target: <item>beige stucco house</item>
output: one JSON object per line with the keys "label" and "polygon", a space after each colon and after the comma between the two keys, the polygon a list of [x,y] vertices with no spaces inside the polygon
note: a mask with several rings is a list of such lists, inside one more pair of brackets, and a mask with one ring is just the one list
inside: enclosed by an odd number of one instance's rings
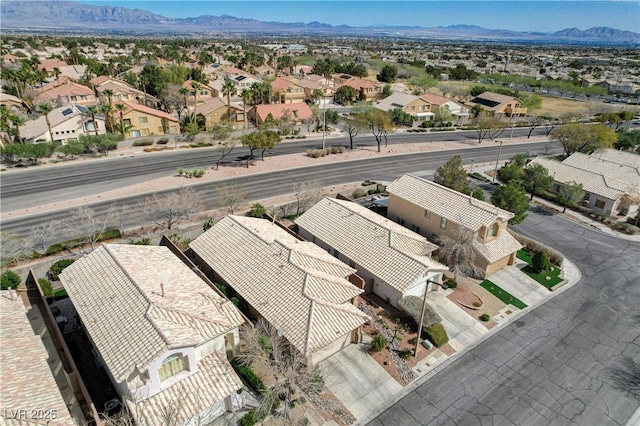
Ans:
{"label": "beige stucco house", "polygon": [[514,217],[513,213],[427,180],[411,175],[405,175],[388,186],[389,200],[387,217],[420,234],[436,240],[439,235],[453,235],[459,227],[468,228],[476,234],[475,246],[479,255],[475,262],[480,274],[486,276],[508,265],[514,264],[517,251],[522,247],[507,231],[508,220]]}
{"label": "beige stucco house", "polygon": [[[197,114],[203,116],[206,130],[209,130],[213,127],[222,122],[229,122],[229,109],[225,101],[216,97],[208,100],[197,107]],[[243,108],[233,103],[230,104],[231,116],[231,125],[244,125],[244,112]]]}
{"label": "beige stucco house", "polygon": [[545,167],[554,180],[552,192],[557,192],[562,185],[570,182],[574,182],[582,184],[585,195],[582,205],[596,213],[609,216],[625,216],[634,213],[639,207],[629,195],[640,192],[640,162],[636,163],[635,167],[622,164],[625,160],[625,154],[632,160],[640,159],[638,155],[629,153],[617,154],[617,151],[612,150],[615,154],[608,154],[604,153],[587,155],[576,152],[562,162],[555,161],[545,158],[537,157],[528,164],[539,164]]}
{"label": "beige stucco house", "polygon": [[288,103],[301,103],[305,101],[306,96],[304,87],[298,83],[298,79],[289,75],[288,77],[279,77],[271,83],[272,91],[272,97],[273,103],[279,103],[283,104]]}
{"label": "beige stucco house", "polygon": [[[179,120],[168,113],[139,104],[131,102],[122,102],[126,107],[122,114],[122,119],[125,126],[131,125],[133,127],[126,132],[126,137],[133,137],[172,134],[178,134],[180,130],[179,125]],[[113,118],[116,123],[119,123],[120,117],[120,112],[116,110],[113,114]]]}
{"label": "beige stucco house", "polygon": [[364,287],[367,292],[373,292],[395,306],[401,298],[411,295],[421,296],[435,288],[432,281],[441,282],[442,273],[448,268],[432,259],[431,254],[438,247],[429,242],[423,237],[383,217],[356,203],[330,198],[325,198],[296,219],[300,235],[304,238],[313,242],[357,270],[358,276],[365,280]]}
{"label": "beige stucco house", "polygon": [[[106,129],[105,120],[102,114],[91,116],[86,107],[72,104],[53,109],[46,117],[43,115],[33,120],[29,120],[19,128],[21,137],[25,143],[50,142],[54,142],[62,145],[79,140],[80,136],[85,135],[106,134]],[[47,122],[47,116],[51,125],[52,141]]]}
{"label": "beige stucco house", "polygon": [[244,323],[244,318],[230,301],[221,296],[165,246],[139,246],[120,244],[105,244],[75,262],[60,274],[60,279],[78,313],[91,344],[118,393],[125,402],[137,425],[150,426],[164,424],[163,413],[171,412],[176,424],[205,424],[234,407],[238,403],[236,391],[242,387],[242,383],[227,360],[227,356],[234,356],[239,340],[239,326]]}
{"label": "beige stucco house", "polygon": [[361,342],[361,326],[367,321],[367,317],[353,305],[353,299],[363,291],[348,281],[355,271],[314,244],[297,238],[282,228],[268,220],[241,216],[227,216],[193,241],[190,246],[195,263],[213,280],[225,284],[246,301],[254,319],[262,318],[281,332],[294,349],[307,358],[309,364],[315,364],[353,342]]}
{"label": "beige stucco house", "polygon": [[[107,104],[111,103],[112,106],[123,101],[135,103],[148,106],[154,108],[161,104],[159,99],[131,86],[126,82],[107,76],[99,76],[92,79],[91,82],[102,104]],[[104,94],[106,90],[110,90],[112,94],[110,98]]]}
{"label": "beige stucco house", "polygon": [[519,117],[526,116],[527,112],[527,108],[522,106],[522,101],[514,97],[487,91],[473,98],[465,104],[470,108],[472,108],[476,105],[480,105],[488,115],[499,117],[503,116],[510,117]]}
{"label": "beige stucco house", "polygon": [[47,103],[53,106],[65,106],[71,104],[76,104],[86,106],[94,105],[99,102],[92,89],[86,86],[76,83],[65,76],[40,88],[33,104],[38,105],[43,103]]}
{"label": "beige stucco house", "polygon": [[382,96],[383,86],[382,84],[347,74],[334,74],[332,77],[335,90],[336,90],[345,85],[354,88],[362,100],[370,101],[374,101],[378,99]]}

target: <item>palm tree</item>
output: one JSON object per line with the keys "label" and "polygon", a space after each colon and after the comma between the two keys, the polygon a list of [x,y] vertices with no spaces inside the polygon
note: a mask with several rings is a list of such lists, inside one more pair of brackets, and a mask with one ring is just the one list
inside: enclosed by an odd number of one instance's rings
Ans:
{"label": "palm tree", "polygon": [[122,136],[124,137],[124,131],[125,129],[123,123],[123,112],[126,108],[125,104],[121,103],[119,103],[115,105],[115,109],[119,111],[119,129]]}
{"label": "palm tree", "polygon": [[113,134],[113,122],[112,117],[113,109],[111,105],[102,105],[101,110],[101,111],[105,116],[106,126],[109,132]]}
{"label": "palm tree", "polygon": [[193,81],[191,84],[191,86],[194,92],[194,112],[193,110],[194,116],[196,115],[197,101],[197,96],[199,91],[201,87],[200,83]]}
{"label": "palm tree", "polygon": [[226,95],[227,101],[227,117],[230,122],[231,119],[231,115],[230,98],[231,96],[236,94],[236,88],[233,82],[229,79],[225,79],[225,80],[222,87],[222,92],[225,97]]}
{"label": "palm tree", "polygon": [[251,98],[252,94],[251,90],[247,88],[246,88],[242,90],[240,94],[242,98],[243,102],[243,108],[244,124],[244,128],[247,128],[246,104],[248,99]]}
{"label": "palm tree", "polygon": [[188,97],[189,91],[187,88],[183,87],[182,86],[179,90],[179,93],[183,96],[184,100],[184,108],[188,110]]}
{"label": "palm tree", "polygon": [[53,73],[55,77],[56,81],[59,81],[59,77],[61,73],[61,71],[58,67],[54,67],[53,72]]}
{"label": "palm tree", "polygon": [[95,119],[95,116],[98,112],[98,110],[96,106],[92,105],[87,108],[87,110],[91,116],[94,127],[95,135],[98,135],[98,127],[97,123]]}
{"label": "palm tree", "polygon": [[113,97],[114,93],[113,90],[109,89],[106,89],[101,93],[108,98],[108,104],[113,107]]}
{"label": "palm tree", "polygon": [[49,117],[48,115],[52,110],[53,109],[50,104],[43,103],[38,106],[38,111],[44,115],[46,120],[47,125],[49,132],[51,142],[54,142],[54,138]]}
{"label": "palm tree", "polygon": [[19,143],[23,143],[22,138],[20,134],[20,130],[19,127],[25,124],[25,120],[19,115],[18,114],[14,114],[9,117],[9,120],[14,127],[15,129],[15,133]]}

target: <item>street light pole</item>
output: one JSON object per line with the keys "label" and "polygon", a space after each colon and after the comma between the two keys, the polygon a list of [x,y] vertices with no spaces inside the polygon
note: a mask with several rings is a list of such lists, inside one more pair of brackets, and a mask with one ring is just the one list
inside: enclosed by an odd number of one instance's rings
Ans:
{"label": "street light pole", "polygon": [[501,153],[501,149],[502,147],[503,141],[499,141],[500,145],[499,147],[499,151],[497,157],[494,172],[493,179],[492,183],[495,183],[496,179],[497,172],[498,168],[498,164]]}
{"label": "street light pole", "polygon": [[416,345],[414,353],[414,357],[417,357],[418,352],[421,341],[422,325],[424,320],[426,307],[427,303],[427,296],[428,284],[431,283],[442,286],[439,282],[428,279],[425,284],[425,289],[423,297],[423,302],[420,320],[418,326],[416,341]]}
{"label": "street light pole", "polygon": [[326,98],[323,96],[322,100],[323,104],[323,124],[322,143],[322,148],[324,151],[325,147],[325,143],[326,123]]}

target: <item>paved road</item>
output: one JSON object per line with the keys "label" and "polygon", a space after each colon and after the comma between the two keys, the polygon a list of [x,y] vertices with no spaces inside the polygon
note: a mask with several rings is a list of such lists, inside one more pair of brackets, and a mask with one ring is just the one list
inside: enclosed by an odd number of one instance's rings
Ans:
{"label": "paved road", "polygon": [[[175,174],[178,168],[190,169],[212,167],[219,157],[217,150],[209,148],[179,150],[176,152],[132,155],[117,157],[118,153],[110,153],[115,158],[68,163],[64,165],[3,172],[0,182],[0,208],[3,213],[53,202],[57,200],[80,197]],[[429,141],[457,141],[477,146],[477,131],[463,132],[413,133],[402,133],[394,134],[389,137],[389,144],[406,143],[423,143]],[[304,152],[311,148],[321,147],[321,140],[302,140],[278,145],[271,155],[280,155]],[[375,146],[375,140],[369,135],[355,137],[354,142],[357,146]],[[347,137],[327,139],[326,145],[350,145]],[[239,147],[230,158],[234,160],[248,154],[248,150]],[[530,130],[523,128],[514,130],[514,136],[526,136]],[[545,129],[536,127],[532,135],[545,135]],[[492,142],[485,141],[480,146],[496,145]]]}
{"label": "paved road", "polygon": [[[227,185],[241,187],[246,195],[246,201],[250,202],[291,193],[293,189],[292,183],[312,180],[320,182],[324,186],[328,186],[361,181],[369,179],[390,181],[406,173],[416,173],[427,176],[454,155],[461,155],[467,164],[473,157],[477,163],[495,161],[498,151],[498,146],[484,144],[477,148],[432,152],[425,152],[341,162],[237,177],[221,180]],[[2,220],[2,230],[24,238],[29,237],[31,227],[42,222],[69,220],[69,210],[61,210],[11,219]],[[127,227],[138,227],[144,224],[138,204],[146,195],[137,195],[91,204],[92,208],[102,215],[112,205],[127,206],[127,215],[123,224]],[[193,185],[207,210],[220,207],[216,199],[217,188],[221,181]],[[500,159],[505,160],[517,153],[522,153],[540,148],[540,144],[503,145]],[[78,237],[66,229],[60,239]],[[560,152],[560,145],[552,144],[550,152]],[[177,189],[168,189],[164,193]]]}
{"label": "paved road", "polygon": [[618,239],[586,228],[537,208],[517,230],[552,246],[566,254],[582,271],[583,279],[575,286],[521,318],[460,358],[380,414],[370,425],[568,425],[595,426],[624,425],[640,405],[640,251],[640,244]]}

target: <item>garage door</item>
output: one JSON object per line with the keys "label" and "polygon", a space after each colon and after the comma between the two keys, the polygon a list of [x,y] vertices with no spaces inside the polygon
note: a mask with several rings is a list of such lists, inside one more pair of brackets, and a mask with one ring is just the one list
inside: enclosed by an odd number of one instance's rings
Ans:
{"label": "garage door", "polygon": [[351,332],[346,335],[329,344],[322,349],[316,352],[312,356],[312,363],[315,365],[321,361],[327,358],[337,352],[351,343]]}

